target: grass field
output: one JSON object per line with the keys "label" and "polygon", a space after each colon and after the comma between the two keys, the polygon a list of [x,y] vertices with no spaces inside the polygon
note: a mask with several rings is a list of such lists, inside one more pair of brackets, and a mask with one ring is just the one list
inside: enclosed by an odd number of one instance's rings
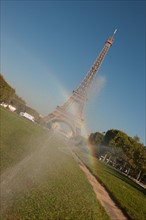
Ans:
{"label": "grass field", "polygon": [[34,125],[33,123],[29,121],[24,118],[20,117],[16,114],[8,111],[8,110],[1,108],[0,107],[1,115],[1,148],[0,146],[1,161],[0,168],[1,172],[8,167],[14,165],[20,161],[29,153],[34,150],[38,146],[42,143],[43,139],[45,139],[47,135],[43,130],[43,129],[39,127]]}
{"label": "grass field", "polygon": [[73,158],[70,152],[70,145],[54,135],[54,134],[23,118],[2,108],[1,109],[1,146],[0,150],[1,156],[1,219],[16,220],[31,220],[35,219],[40,220],[91,220],[107,220],[109,218],[102,207],[97,200],[91,186],[88,182],[84,174],[80,169],[77,163]]}
{"label": "grass field", "polygon": [[108,190],[111,195],[116,201],[116,202],[127,214],[128,212],[129,218],[137,220],[145,220],[146,218],[146,190],[134,182],[126,176],[116,170],[93,157],[88,154],[79,151],[79,149],[75,148],[76,151],[82,160],[96,177],[97,177]]}

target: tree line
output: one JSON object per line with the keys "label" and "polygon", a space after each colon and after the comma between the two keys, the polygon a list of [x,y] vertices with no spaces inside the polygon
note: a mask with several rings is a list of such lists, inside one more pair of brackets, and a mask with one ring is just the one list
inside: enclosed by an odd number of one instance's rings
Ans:
{"label": "tree line", "polygon": [[133,137],[128,136],[127,134],[119,130],[115,129],[110,129],[112,130],[108,130],[106,133],[94,132],[96,133],[91,133],[88,139],[89,143],[92,144],[93,150],[93,156],[97,157],[105,161],[128,175],[140,181],[146,174],[146,147],[141,143],[139,138],[137,135]]}
{"label": "tree line", "polygon": [[17,95],[15,89],[13,88],[7,83],[2,74],[0,74],[0,104],[2,103],[6,103],[7,105],[11,105],[15,107],[16,109],[16,111],[15,112],[19,114],[21,112],[26,112],[31,115],[34,116],[36,122],[42,125],[45,125],[45,123],[42,117],[40,117],[40,114],[34,109],[26,105],[26,103],[22,98]]}

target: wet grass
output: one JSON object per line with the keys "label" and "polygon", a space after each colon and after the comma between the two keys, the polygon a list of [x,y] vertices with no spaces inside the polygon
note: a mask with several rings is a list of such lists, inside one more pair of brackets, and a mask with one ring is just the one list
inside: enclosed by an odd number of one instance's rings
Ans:
{"label": "wet grass", "polygon": [[108,166],[102,162],[95,158],[87,154],[80,152],[77,150],[78,154],[97,179],[103,184],[108,191],[110,195],[119,207],[126,213],[127,213],[128,219],[141,220],[145,220],[146,218],[146,210],[145,206],[146,202],[146,190],[144,189],[126,176],[109,166]]}
{"label": "wet grass", "polygon": [[64,219],[73,220],[88,220],[93,219],[108,220],[109,218],[102,207],[97,200],[91,186],[85,176],[72,156],[69,149],[70,145],[63,140],[46,130],[31,122],[19,117],[19,116],[4,109],[1,109],[1,125],[2,129],[1,140],[1,160],[2,158],[1,169],[1,219],[16,220],[30,220],[34,219],[41,220],[66,220]]}

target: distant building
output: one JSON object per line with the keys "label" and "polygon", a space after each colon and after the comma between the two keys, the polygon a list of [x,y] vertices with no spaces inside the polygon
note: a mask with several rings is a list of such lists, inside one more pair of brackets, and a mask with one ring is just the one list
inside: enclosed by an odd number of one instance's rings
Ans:
{"label": "distant building", "polygon": [[16,107],[12,106],[13,105],[8,105],[8,107],[13,113],[16,109]]}
{"label": "distant building", "polygon": [[9,104],[7,104],[3,102],[2,101],[1,106],[2,106],[6,108],[8,105]]}
{"label": "distant building", "polygon": [[16,109],[17,108],[13,106],[3,102],[2,101],[1,106],[4,106],[2,107],[7,108],[11,111],[14,112]]}
{"label": "distant building", "polygon": [[31,115],[26,112],[20,112],[20,116],[22,116],[34,122],[34,116]]}

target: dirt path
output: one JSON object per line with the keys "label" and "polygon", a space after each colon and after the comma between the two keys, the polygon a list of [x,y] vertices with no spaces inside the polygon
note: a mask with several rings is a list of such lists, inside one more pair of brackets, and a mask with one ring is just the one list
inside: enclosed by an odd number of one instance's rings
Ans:
{"label": "dirt path", "polygon": [[74,153],[73,154],[73,155],[77,162],[78,162],[81,169],[85,174],[88,180],[92,186],[98,200],[104,208],[105,210],[112,220],[126,220],[127,218],[123,213],[116,205],[111,198],[106,190],[92,174],[83,163],[78,156]]}
{"label": "dirt path", "polygon": [[83,164],[81,165],[80,163],[80,167],[87,177],[87,178],[92,186],[96,194],[97,199],[98,199],[101,204],[105,209],[107,213],[111,218],[111,219],[116,220],[125,220],[127,219],[122,212],[115,204],[105,189],[97,180]]}

